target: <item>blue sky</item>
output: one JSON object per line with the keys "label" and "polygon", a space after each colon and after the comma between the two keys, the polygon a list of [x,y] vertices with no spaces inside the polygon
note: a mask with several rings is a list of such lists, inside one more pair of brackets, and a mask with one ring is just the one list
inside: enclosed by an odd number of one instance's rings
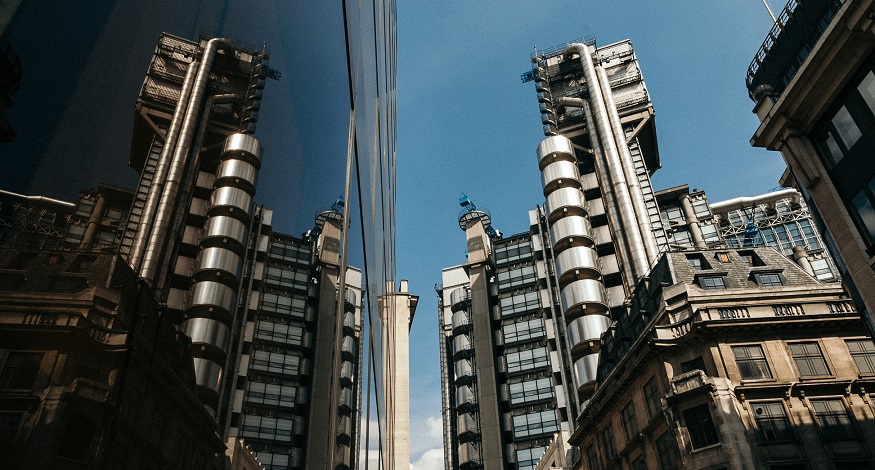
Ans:
{"label": "blue sky", "polygon": [[[594,34],[600,46],[628,38],[633,42],[654,105],[662,166],[653,179],[656,190],[683,184],[706,191],[712,201],[765,192],[777,186],[785,165],[778,153],[750,147],[749,139],[758,125],[743,81],[748,66],[772,24],[762,1],[698,2],[683,0],[668,2],[605,0],[526,2],[488,0],[477,2],[450,0],[443,2],[398,2],[398,110],[397,277],[410,279],[410,291],[421,296],[411,334],[411,381],[412,461],[416,470],[441,468],[440,415],[440,381],[436,284],[442,268],[464,262],[464,240],[457,224],[458,197],[463,192],[492,214],[493,225],[507,235],[528,230],[527,210],[543,202],[534,149],[543,137],[533,83],[521,83],[519,76],[529,69],[529,55],[535,46],[543,49]],[[777,12],[784,4],[773,1],[770,6]]]}

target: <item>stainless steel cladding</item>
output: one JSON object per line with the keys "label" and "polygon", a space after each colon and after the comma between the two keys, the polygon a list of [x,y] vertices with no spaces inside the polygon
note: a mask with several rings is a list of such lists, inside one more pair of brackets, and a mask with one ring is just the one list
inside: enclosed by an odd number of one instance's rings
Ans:
{"label": "stainless steel cladding", "polygon": [[453,310],[455,311],[466,307],[468,302],[470,298],[470,294],[466,287],[461,287],[454,290],[450,293],[450,302]]}
{"label": "stainless steel cladding", "polygon": [[263,148],[258,139],[251,135],[239,133],[230,136],[226,139],[223,151],[224,158],[231,158],[240,159],[246,161],[260,169],[261,159]]}
{"label": "stainless steel cladding", "polygon": [[193,277],[197,280],[221,280],[232,284],[232,287],[236,287],[242,266],[242,260],[239,255],[228,249],[219,247],[209,247],[200,251],[197,258],[197,265]]}
{"label": "stainless steel cladding", "polygon": [[599,355],[597,353],[584,356],[574,362],[573,373],[575,384],[577,386],[579,394],[586,395],[590,394],[595,385],[597,374],[598,359]]}
{"label": "stainless steel cladding", "polygon": [[457,408],[458,408],[464,405],[473,404],[477,401],[473,390],[470,385],[460,385],[456,390],[456,404]]}
{"label": "stainless steel cladding", "polygon": [[476,463],[480,461],[480,454],[479,450],[476,445],[472,442],[467,442],[459,444],[459,464],[464,465],[470,463]]}
{"label": "stainless steel cladding", "polygon": [[606,332],[610,326],[611,321],[608,317],[601,315],[584,315],[586,316],[576,318],[569,323],[566,328],[568,341],[573,358],[585,353],[592,353],[593,349],[590,344],[599,342],[602,334]]}
{"label": "stainless steel cladding", "polygon": [[216,184],[223,186],[231,186],[243,189],[249,192],[254,192],[257,180],[258,169],[248,162],[236,159],[230,159],[222,162],[219,166],[216,172]]}
{"label": "stainless steel cladding", "polygon": [[562,308],[567,322],[574,318],[587,314],[599,314],[606,315],[608,312],[608,306],[605,299],[604,286],[600,280],[592,279],[581,279],[573,282],[561,289],[560,298]]}
{"label": "stainless steel cladding", "polygon": [[195,357],[193,360],[196,384],[202,387],[205,387],[214,392],[218,393],[222,376],[222,366],[209,359]]}
{"label": "stainless steel cladding", "polygon": [[460,310],[454,313],[453,312],[452,321],[453,330],[454,334],[456,334],[464,332],[470,329],[471,323],[471,319],[469,313],[465,310]]}
{"label": "stainless steel cladding", "polygon": [[209,218],[205,225],[203,237],[201,241],[201,246],[219,246],[227,248],[238,254],[242,254],[244,248],[243,244],[247,231],[247,226],[239,220],[232,217],[224,216],[215,216]]}
{"label": "stainless steel cladding", "polygon": [[546,196],[546,206],[548,218],[551,223],[566,215],[575,215],[586,216],[586,206],[583,194],[578,188],[574,187],[558,188]]}
{"label": "stainless steel cladding", "polygon": [[561,252],[555,259],[556,273],[559,279],[559,283],[560,287],[564,287],[574,280],[579,279],[599,279],[601,275],[598,263],[598,256],[593,248],[582,246],[570,247]]}
{"label": "stainless steel cladding", "polygon": [[341,385],[345,387],[349,387],[353,382],[355,378],[354,370],[355,370],[353,362],[348,361],[343,361],[341,368]]}
{"label": "stainless steel cladding", "polygon": [[475,419],[473,415],[469,413],[463,413],[458,416],[457,424],[458,422],[458,434],[460,437],[469,435],[470,434],[474,434],[478,432],[478,427]]}
{"label": "stainless steel cladding", "polygon": [[187,315],[208,316],[219,316],[226,317],[229,322],[233,311],[233,306],[236,294],[235,290],[224,284],[213,281],[202,281],[194,284],[191,289],[189,308],[186,313]]}
{"label": "stainless steel cladding", "polygon": [[468,359],[461,359],[455,362],[455,374],[457,383],[461,380],[470,379],[474,377],[475,373],[471,363]]}
{"label": "stainless steel cladding", "polygon": [[591,227],[588,219],[582,216],[572,216],[562,217],[551,225],[550,230],[551,240],[555,250],[560,251],[572,246],[587,246],[592,247],[595,245],[595,241],[591,234]]}
{"label": "stainless steel cladding", "polygon": [[546,138],[541,141],[537,149],[538,160],[540,169],[544,167],[555,160],[563,160],[576,162],[575,155],[571,141],[567,138],[563,136],[552,136]]}
{"label": "stainless steel cladding", "polygon": [[224,324],[216,319],[206,318],[195,318],[186,322],[184,331],[191,339],[193,343],[199,343],[219,345],[228,345],[230,338],[230,329]]}
{"label": "stainless steel cladding", "polygon": [[235,217],[245,222],[249,222],[249,217],[252,201],[252,195],[244,190],[237,188],[228,186],[217,189],[212,193],[210,215],[226,215]]}
{"label": "stainless steel cladding", "polygon": [[571,187],[580,188],[581,186],[576,163],[567,161],[561,160],[550,163],[542,169],[542,182],[543,190],[545,195],[553,191],[558,188],[565,187]]}
{"label": "stainless steel cladding", "polygon": [[457,359],[467,357],[473,354],[473,345],[469,336],[465,334],[459,334],[453,338],[453,357]]}

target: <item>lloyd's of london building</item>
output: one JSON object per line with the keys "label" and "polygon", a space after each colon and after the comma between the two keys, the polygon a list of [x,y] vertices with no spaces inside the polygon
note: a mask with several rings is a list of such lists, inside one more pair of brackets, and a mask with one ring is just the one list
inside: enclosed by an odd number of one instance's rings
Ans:
{"label": "lloyd's of london building", "polygon": [[[873,435],[864,405],[875,352],[862,321],[835,278],[837,272],[798,194],[790,190],[710,204],[703,192],[680,187],[654,192],[649,176],[660,167],[652,105],[629,40],[597,48],[592,40],[534,52],[531,72],[522,78],[535,83],[545,136],[536,152],[546,203],[529,212],[530,231],[504,238],[492,228],[489,213],[465,201],[459,222],[467,238],[467,263],[443,269],[439,303],[446,468],[641,468],[804,468],[808,460],[854,464],[867,462],[872,450],[860,437]],[[845,433],[843,442],[813,444],[821,430],[829,433],[837,422]],[[775,440],[774,427],[784,432]]]}

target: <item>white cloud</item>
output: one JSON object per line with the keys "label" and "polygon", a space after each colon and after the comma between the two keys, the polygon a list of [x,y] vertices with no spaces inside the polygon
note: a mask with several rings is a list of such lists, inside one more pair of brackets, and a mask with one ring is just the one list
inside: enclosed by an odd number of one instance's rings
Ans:
{"label": "white cloud", "polygon": [[444,470],[443,453],[443,448],[435,448],[425,451],[415,462],[411,462],[410,470]]}
{"label": "white cloud", "polygon": [[429,437],[438,440],[442,440],[443,436],[443,432],[442,428],[443,422],[440,417],[428,417],[426,421],[426,426]]}

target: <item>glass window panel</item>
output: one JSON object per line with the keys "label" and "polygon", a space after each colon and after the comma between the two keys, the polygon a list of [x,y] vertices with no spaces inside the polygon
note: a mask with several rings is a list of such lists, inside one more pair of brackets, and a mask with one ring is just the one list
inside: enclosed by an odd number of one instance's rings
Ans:
{"label": "glass window panel", "polygon": [[558,430],[558,424],[556,418],[555,410],[547,410],[545,411],[525,414],[512,417],[514,437],[519,438],[542,434],[552,433]]}
{"label": "glass window panel", "polygon": [[772,377],[767,361],[764,355],[762,347],[758,345],[749,345],[747,346],[733,346],[732,350],[742,379],[746,380],[769,379]]}
{"label": "glass window panel", "polygon": [[545,329],[542,318],[537,318],[531,320],[511,323],[503,325],[502,330],[505,343],[513,343],[531,340],[544,337]]}
{"label": "glass window panel", "polygon": [[602,440],[604,448],[606,458],[609,460],[616,456],[616,446],[615,446],[613,429],[611,425],[608,425],[602,432]]}
{"label": "glass window panel", "polygon": [[517,268],[503,270],[499,270],[497,274],[498,285],[499,289],[517,288],[534,282],[537,278],[535,267],[534,265],[527,265]]}
{"label": "glass window panel", "polygon": [[830,162],[834,165],[840,162],[844,158],[844,153],[838,144],[835,138],[831,132],[829,132],[826,137],[824,141],[826,147],[825,149]]}
{"label": "glass window panel", "polygon": [[2,371],[0,374],[0,389],[31,389],[34,385],[38,374],[41,361],[43,357],[43,353],[24,352],[11,351],[8,355]]}
{"label": "glass window panel", "polygon": [[638,431],[638,427],[635,414],[634,404],[630,402],[621,410],[621,417],[624,431],[627,442],[631,442],[637,437]]}
{"label": "glass window panel", "polygon": [[826,376],[831,373],[819,346],[817,342],[806,342],[804,343],[798,343],[788,344],[792,355],[801,377],[812,376]]}
{"label": "glass window panel", "polygon": [[522,470],[524,469],[529,470],[534,469],[543,455],[546,449],[545,447],[536,447],[534,448],[516,450],[517,469]]}
{"label": "glass window panel", "polygon": [[875,240],[875,209],[865,190],[858,193],[852,198],[850,208],[852,215],[857,223],[861,234],[868,244],[872,244]]}
{"label": "glass window panel", "polygon": [[643,389],[644,393],[646,408],[647,406],[648,416],[652,417],[661,411],[661,400],[655,378],[651,378],[645,385]]}
{"label": "glass window panel", "polygon": [[842,106],[838,111],[831,121],[837,132],[839,137],[845,145],[846,149],[851,149],[862,135],[860,130],[847,108],[846,106]]}
{"label": "glass window panel", "polygon": [[871,112],[875,114],[875,74],[869,71],[858,86],[857,88],[860,93],[867,104]]}
{"label": "glass window panel", "polygon": [[553,398],[553,388],[551,378],[542,378],[540,379],[510,384],[508,385],[511,405],[517,405],[551,399]]}
{"label": "glass window panel", "polygon": [[704,404],[684,411],[683,413],[690,439],[693,450],[718,443],[719,439],[713,421],[708,404]]}
{"label": "glass window panel", "polygon": [[534,349],[505,354],[507,368],[507,372],[511,373],[532,370],[539,368],[545,367],[549,365],[547,349],[543,347]]}
{"label": "glass window panel", "polygon": [[713,290],[717,290],[726,289],[726,284],[725,279],[721,276],[709,276],[705,277],[700,277],[700,284],[703,289]]}
{"label": "glass window panel", "polygon": [[794,437],[792,432],[790,423],[785,410],[781,402],[769,402],[765,403],[758,403],[752,404],[756,425],[760,432],[760,436],[763,441],[781,441],[792,440]]}
{"label": "glass window panel", "polygon": [[517,294],[512,296],[500,298],[499,300],[499,304],[502,316],[508,316],[535,310],[540,309],[540,301],[538,291],[521,294]]}
{"label": "glass window panel", "polygon": [[677,463],[677,448],[672,431],[667,431],[657,438],[656,445],[661,470],[675,470],[678,468]]}
{"label": "glass window panel", "polygon": [[861,339],[859,340],[846,340],[849,351],[860,374],[875,374],[875,343],[870,339]]}
{"label": "glass window panel", "polygon": [[841,399],[820,399],[809,401],[814,411],[817,423],[821,430],[824,437],[830,438],[843,437],[853,437],[855,433],[852,427],[847,411]]}

